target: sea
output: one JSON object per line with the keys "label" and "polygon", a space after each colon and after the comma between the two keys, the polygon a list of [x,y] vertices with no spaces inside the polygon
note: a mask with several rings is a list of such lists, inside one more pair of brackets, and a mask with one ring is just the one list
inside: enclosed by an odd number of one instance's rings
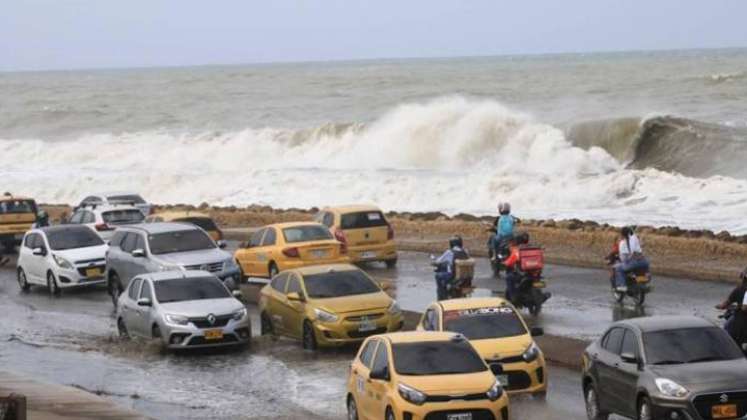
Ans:
{"label": "sea", "polygon": [[303,208],[352,203],[374,203],[386,210],[494,214],[498,203],[508,201],[519,218],[595,220],[602,223],[667,226],[747,234],[747,49],[702,50],[322,62],[166,68],[84,70],[0,73],[0,190],[31,196],[44,203],[74,203],[94,191],[138,191],[150,202],[247,206],[251,204]]}

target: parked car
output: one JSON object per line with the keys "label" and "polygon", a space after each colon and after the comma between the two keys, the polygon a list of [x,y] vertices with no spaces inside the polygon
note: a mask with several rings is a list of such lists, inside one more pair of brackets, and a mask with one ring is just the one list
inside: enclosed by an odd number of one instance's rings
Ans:
{"label": "parked car", "polygon": [[105,283],[105,255],[108,247],[96,233],[86,226],[66,225],[59,225],[38,229],[34,229],[26,233],[19,251],[17,267],[17,279],[21,290],[28,291],[32,285],[46,286],[51,295],[58,295],[62,289],[80,286],[88,286]]}
{"label": "parked car", "polygon": [[270,283],[261,290],[259,305],[262,329],[262,334],[277,333],[301,340],[305,349],[314,349],[318,346],[332,346],[358,342],[371,335],[401,330],[403,323],[402,313],[396,302],[382,290],[379,284],[360,269],[350,264],[312,266],[284,271],[274,277]]}
{"label": "parked car", "polygon": [[503,387],[510,393],[531,393],[545,395],[547,388],[547,369],[543,353],[532,337],[544,334],[541,328],[528,328],[524,320],[510,303],[502,298],[494,298],[471,298],[446,300],[435,302],[428,307],[421,318],[417,328],[426,331],[448,331],[463,334],[488,364],[501,364],[502,372],[498,377]]}
{"label": "parked car", "polygon": [[443,332],[400,332],[369,337],[364,343],[350,367],[346,397],[348,418],[365,420],[426,419],[471,420],[488,419],[509,420],[509,400],[495,375],[466,338],[459,334]]}
{"label": "parked car", "polygon": [[106,276],[109,292],[115,305],[119,296],[133,277],[144,273],[179,270],[197,270],[206,271],[216,276],[233,288],[239,281],[240,271],[231,254],[220,249],[224,244],[218,244],[210,238],[206,232],[200,228],[192,225],[180,223],[151,223],[120,227],[115,233],[110,242],[110,248],[106,258],[107,266]]}
{"label": "parked car", "polygon": [[66,223],[73,224],[85,225],[93,229],[106,241],[111,239],[115,230],[121,226],[140,223],[144,220],[144,216],[140,210],[133,206],[125,204],[105,204],[101,205],[93,204],[79,207],[71,216]]}
{"label": "parked car", "polygon": [[347,263],[349,259],[342,243],[335,239],[327,228],[321,224],[310,222],[296,222],[292,223],[283,223],[265,226],[254,233],[251,237],[249,243],[235,252],[235,258],[241,268],[243,277],[261,277],[272,278],[280,271],[307,266],[324,264]]}
{"label": "parked car", "polygon": [[218,241],[223,240],[223,233],[209,215],[202,213],[188,210],[186,211],[169,211],[156,213],[146,217],[145,222],[147,223],[162,222],[170,222],[189,223],[198,226],[207,232],[213,240]]}
{"label": "parked car", "polygon": [[588,418],[592,420],[607,419],[611,413],[638,419],[729,419],[744,418],[747,414],[747,361],[742,352],[725,331],[705,319],[689,316],[663,316],[631,319],[614,323],[601,338],[592,343],[584,352],[582,362],[582,380]]}
{"label": "parked car", "polygon": [[145,201],[140,194],[133,192],[119,191],[121,192],[112,192],[96,193],[85,197],[80,203],[78,207],[83,207],[95,205],[120,204],[129,204],[141,210],[142,213],[146,216],[150,214],[153,206]]}
{"label": "parked car", "polygon": [[8,193],[0,196],[0,245],[9,250],[15,248],[15,246],[20,245],[26,231],[32,228],[38,217],[38,209],[34,200],[26,197],[16,197]]}
{"label": "parked car", "polygon": [[241,296],[239,291],[232,292],[217,278],[208,272],[200,271],[170,271],[137,275],[117,301],[117,325],[120,336],[127,338],[133,336],[160,339],[166,348],[175,349],[249,344],[251,337],[251,323],[245,306],[237,298]]}
{"label": "parked car", "polygon": [[384,261],[390,269],[397,264],[397,249],[394,239],[394,231],[381,210],[375,206],[359,205],[357,206],[328,207],[321,210],[315,217],[315,221],[323,224],[331,230],[337,240],[346,245],[348,254],[352,262]]}

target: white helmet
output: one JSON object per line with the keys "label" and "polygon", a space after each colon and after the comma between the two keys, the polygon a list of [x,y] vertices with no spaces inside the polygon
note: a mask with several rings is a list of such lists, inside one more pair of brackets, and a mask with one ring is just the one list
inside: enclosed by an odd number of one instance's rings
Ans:
{"label": "white helmet", "polygon": [[511,206],[510,203],[506,202],[500,202],[498,206],[499,213],[502,215],[506,215],[510,214],[511,210]]}

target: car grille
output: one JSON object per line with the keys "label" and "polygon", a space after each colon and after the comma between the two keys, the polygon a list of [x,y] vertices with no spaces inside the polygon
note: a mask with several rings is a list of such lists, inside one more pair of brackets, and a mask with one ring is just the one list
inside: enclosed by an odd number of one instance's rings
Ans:
{"label": "car grille", "polygon": [[215,316],[215,322],[212,324],[208,321],[206,317],[201,317],[189,318],[189,321],[193,323],[196,327],[201,328],[213,328],[222,327],[228,324],[233,315],[229,314],[230,315],[225,315]]}
{"label": "car grille", "polygon": [[484,391],[483,393],[478,393],[462,395],[461,396],[455,395],[426,395],[426,402],[448,402],[453,400],[468,401],[475,401],[487,399],[487,395]]}
{"label": "car grille", "polygon": [[105,259],[103,258],[97,258],[95,259],[91,259],[75,261],[74,264],[77,265],[85,265],[90,264],[92,263],[96,265],[101,264],[105,264]]}
{"label": "car grille", "polygon": [[496,364],[494,363],[503,364],[508,364],[513,363],[524,362],[522,355],[516,355],[518,356],[513,356],[497,359],[486,359],[486,363],[490,365],[491,364]]}
{"label": "car grille", "polygon": [[[713,406],[723,404],[737,404],[737,418],[741,418],[747,415],[747,391],[740,391],[736,392],[728,392],[697,395],[693,400],[693,404],[696,410],[702,419],[712,419],[711,414],[711,410]],[[725,402],[723,396],[726,396]]]}
{"label": "car grille", "polygon": [[223,267],[223,262],[215,262],[217,263],[200,264],[185,266],[185,270],[194,270],[207,271],[213,273],[222,271]]}
{"label": "car grille", "polygon": [[450,414],[470,413],[472,416],[472,420],[496,420],[492,413],[488,410],[445,410],[443,411],[437,411],[429,413],[425,416],[425,420],[446,420]]}
{"label": "car grille", "polygon": [[238,341],[237,337],[233,334],[225,334],[222,339],[216,339],[208,340],[201,336],[196,336],[190,339],[187,346],[209,345],[222,344],[237,343]]}
{"label": "car grille", "polygon": [[386,333],[387,329],[386,327],[381,327],[374,330],[361,332],[362,331],[354,330],[348,330],[348,336],[351,338],[365,338],[372,335],[381,334]]}
{"label": "car grille", "polygon": [[508,375],[508,386],[505,388],[510,391],[519,390],[531,387],[531,379],[529,375],[525,372],[521,371],[509,371],[504,373]]}
{"label": "car grille", "polygon": [[384,314],[382,313],[376,313],[372,314],[368,314],[352,316],[345,318],[345,321],[352,322],[361,322],[365,317],[365,319],[370,321],[378,319],[384,316]]}

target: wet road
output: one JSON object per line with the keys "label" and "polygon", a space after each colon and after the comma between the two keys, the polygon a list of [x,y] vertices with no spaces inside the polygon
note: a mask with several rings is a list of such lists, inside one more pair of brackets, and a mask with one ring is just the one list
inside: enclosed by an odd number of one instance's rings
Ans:
{"label": "wet road", "polygon": [[[350,348],[312,353],[302,351],[299,344],[290,340],[256,337],[249,350],[172,354],[163,353],[157,345],[141,341],[125,342],[115,336],[112,306],[103,288],[64,292],[60,298],[50,298],[41,287],[24,294],[19,291],[13,269],[0,269],[0,304],[3,319],[0,323],[0,363],[3,368],[58,383],[72,385],[107,396],[144,414],[163,419],[306,418],[331,419],[344,418],[344,381],[355,350]],[[550,288],[554,295],[539,321],[550,333],[592,338],[615,317],[635,315],[635,311],[611,304],[603,271],[550,267],[548,273]],[[552,366],[547,402],[519,397],[511,399],[515,418],[532,420],[553,418],[584,419],[578,373]],[[690,313],[700,311],[714,318],[717,312],[702,309],[721,298],[730,287],[724,285],[659,279],[646,313]],[[405,309],[421,310],[436,296],[426,255],[404,252],[397,269],[390,270],[374,265],[367,267],[373,275],[394,280],[397,298]],[[478,266],[479,293],[488,294],[499,287],[489,276],[487,263],[481,259]],[[255,308],[251,305],[255,335],[259,330]]]}

